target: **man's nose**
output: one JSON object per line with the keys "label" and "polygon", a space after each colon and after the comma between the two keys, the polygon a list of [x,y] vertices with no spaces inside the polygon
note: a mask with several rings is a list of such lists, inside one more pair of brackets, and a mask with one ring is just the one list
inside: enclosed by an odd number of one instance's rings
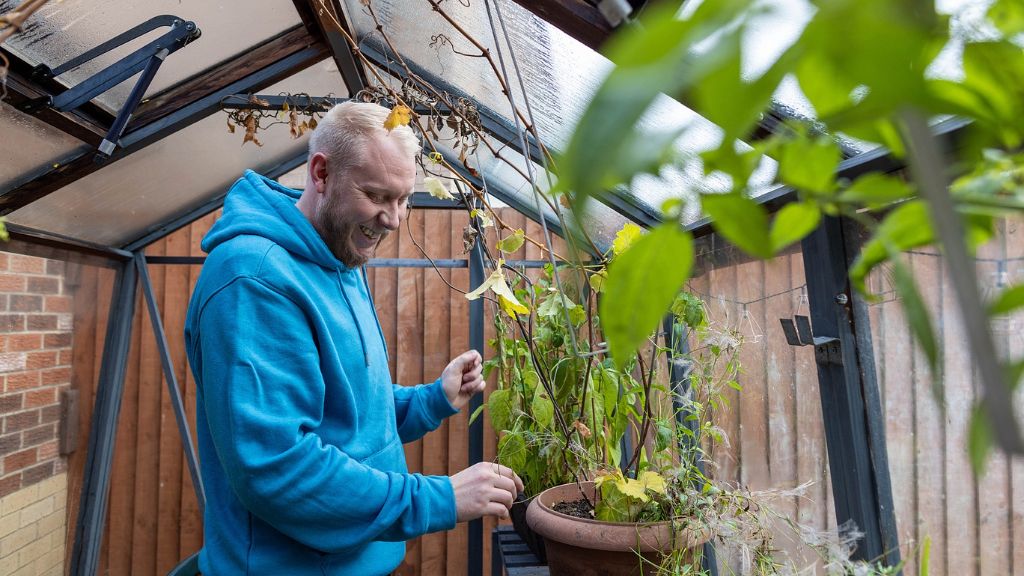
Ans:
{"label": "man's nose", "polygon": [[387,204],[381,212],[379,217],[380,225],[391,232],[397,230],[403,217],[405,212],[404,203],[398,202],[393,202]]}

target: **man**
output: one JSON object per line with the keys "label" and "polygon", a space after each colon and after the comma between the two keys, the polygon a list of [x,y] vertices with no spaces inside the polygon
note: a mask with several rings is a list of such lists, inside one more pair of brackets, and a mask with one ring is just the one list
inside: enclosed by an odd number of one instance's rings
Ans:
{"label": "man", "polygon": [[503,517],[523,483],[509,468],[484,462],[449,477],[409,474],[401,444],[417,439],[466,405],[470,397],[484,389],[480,355],[472,350],[453,359],[436,382],[410,388],[391,384],[386,347],[361,268],[385,236],[398,229],[414,186],[418,140],[406,125],[387,132],[383,127],[388,111],[374,104],[348,102],[333,108],[309,139],[308,184],[300,194],[249,170],[229,191],[222,216],[202,242],[208,256],[190,304],[185,334],[189,359],[197,384],[197,423],[202,474],[207,496],[200,567],[205,575],[370,575],[390,573],[402,560],[407,539],[486,515]]}

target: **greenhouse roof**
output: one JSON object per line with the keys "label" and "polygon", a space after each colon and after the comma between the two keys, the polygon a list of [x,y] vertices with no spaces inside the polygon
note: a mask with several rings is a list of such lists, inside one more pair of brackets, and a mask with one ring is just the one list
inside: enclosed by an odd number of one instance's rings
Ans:
{"label": "greenhouse roof", "polygon": [[[559,229],[558,213],[533,195],[532,175],[544,174],[542,149],[530,138],[530,153],[524,156],[520,136],[529,120],[545,149],[563,150],[589,99],[613,65],[597,50],[613,29],[613,2],[398,2],[394,0],[326,2],[345,30],[343,35],[318,0],[268,0],[252,3],[181,1],[172,16],[160,16],[163,5],[146,1],[126,7],[116,2],[67,1],[45,4],[0,50],[11,63],[0,119],[2,162],[0,169],[0,208],[16,237],[123,258],[129,252],[218,207],[229,184],[247,167],[278,177],[304,163],[306,137],[290,138],[284,120],[259,137],[260,145],[242,142],[241,134],[229,132],[223,105],[230,96],[300,94],[345,98],[383,81],[400,88],[409,71],[452,96],[474,103],[495,146],[477,148],[464,163],[465,150],[438,141],[439,151],[474,168],[473,178],[497,199]],[[676,100],[663,95],[647,112],[640,123],[653,131],[686,127],[676,145],[677,153],[692,160],[654,176],[640,176],[629,189],[612,190],[588,214],[586,226],[599,247],[606,248],[626,220],[648,226],[664,219],[663,204],[668,199],[730,189],[729,176],[705,175],[699,153],[719,146],[724,131]],[[809,16],[805,2],[776,0],[771,11],[747,26],[743,75],[759,74],[767,57],[774,57],[796,37]],[[814,115],[796,86],[784,84],[750,141],[770,135],[788,118]],[[777,162],[764,156],[748,186],[752,196],[775,201],[787,194],[774,185]],[[137,74],[177,29],[177,42],[146,86]],[[131,119],[108,156],[97,153],[119,114]],[[869,151],[873,145],[849,140],[842,149],[848,158]],[[696,203],[689,203],[681,216],[684,225],[700,226]],[[107,89],[89,92],[72,104],[72,94],[105,79]],[[129,101],[137,80],[144,91],[137,107]],[[501,76],[509,80],[508,98],[491,63],[501,66]],[[510,100],[530,117],[514,119]],[[1,0],[0,14],[15,8],[14,0]],[[182,27],[193,22],[199,33],[182,36]],[[104,52],[76,67],[91,51]],[[551,184],[539,176],[534,180],[542,189]],[[55,75],[39,74],[41,66]],[[492,59],[477,57],[486,50]]]}

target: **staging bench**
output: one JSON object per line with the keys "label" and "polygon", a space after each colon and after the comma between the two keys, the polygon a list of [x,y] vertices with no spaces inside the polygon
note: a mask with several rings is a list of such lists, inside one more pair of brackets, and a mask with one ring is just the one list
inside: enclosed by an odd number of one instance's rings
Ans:
{"label": "staging bench", "polygon": [[548,567],[540,562],[510,525],[499,525],[492,532],[492,567],[491,576],[500,576],[504,574],[508,576],[549,576]]}

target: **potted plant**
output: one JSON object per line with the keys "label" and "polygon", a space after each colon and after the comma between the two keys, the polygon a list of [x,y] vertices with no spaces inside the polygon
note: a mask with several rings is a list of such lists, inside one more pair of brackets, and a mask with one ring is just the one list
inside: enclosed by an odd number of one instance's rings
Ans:
{"label": "potted plant", "polygon": [[[699,545],[708,539],[728,497],[700,471],[704,456],[722,436],[714,424],[714,413],[727,405],[722,391],[737,385],[739,337],[709,324],[700,299],[681,291],[673,302],[667,334],[652,333],[639,352],[623,365],[615,364],[604,347],[597,302],[606,274],[605,265],[566,265],[558,270],[548,264],[539,278],[533,279],[522,272],[497,270],[472,297],[492,288],[503,312],[495,315],[496,336],[490,343],[496,355],[486,363],[487,378],[497,383],[485,407],[498,435],[498,461],[516,470],[533,500],[527,513],[528,523],[545,536],[552,573],[585,573],[585,562],[594,562],[605,572],[617,565],[622,573],[647,572],[667,563],[692,565],[700,560]],[[627,257],[630,244],[640,236],[640,230],[630,224],[618,234],[608,257],[611,263]],[[684,395],[668,381],[666,370],[672,364],[688,366]],[[671,345],[691,334],[692,351],[684,355]],[[592,537],[597,548],[581,550],[579,537]],[[524,535],[517,511],[512,518]]]}

